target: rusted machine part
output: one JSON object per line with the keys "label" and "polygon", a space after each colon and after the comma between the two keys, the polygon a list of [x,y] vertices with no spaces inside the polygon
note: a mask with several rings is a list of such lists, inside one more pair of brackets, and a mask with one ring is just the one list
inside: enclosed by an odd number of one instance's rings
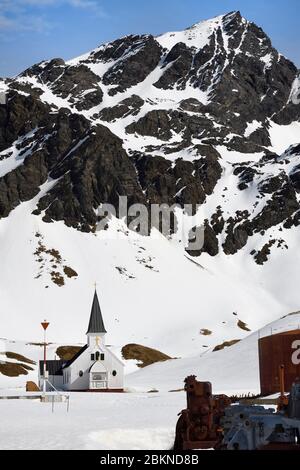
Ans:
{"label": "rusted machine part", "polygon": [[285,374],[285,369],[284,365],[280,365],[279,368],[280,391],[280,395],[277,401],[277,410],[280,411],[286,411],[287,407],[288,407],[289,399],[287,395],[285,393],[285,377],[284,372]]}
{"label": "rusted machine part", "polygon": [[224,413],[225,408],[231,404],[231,400],[225,395],[212,395],[212,387],[210,382],[200,382],[196,380],[196,376],[190,376],[185,379],[185,390],[187,394],[187,408],[181,412],[176,428],[176,435],[174,445],[174,451],[197,449],[203,449],[216,448],[220,447],[223,437],[223,430],[220,425],[220,421]]}
{"label": "rusted machine part", "polygon": [[[291,419],[295,419],[300,420],[300,378],[298,377],[297,377],[292,387],[289,397],[289,401],[286,413],[287,417]],[[299,435],[299,439],[300,441],[300,437]]]}
{"label": "rusted machine part", "polygon": [[225,450],[293,450],[300,451],[300,380],[296,379],[291,388],[290,394],[286,398],[283,376],[284,369],[281,367],[281,392],[278,401],[278,409],[276,413],[273,409],[267,409],[262,406],[245,405],[241,404],[228,407],[225,411],[225,417],[223,421],[224,429],[224,438],[223,442]]}

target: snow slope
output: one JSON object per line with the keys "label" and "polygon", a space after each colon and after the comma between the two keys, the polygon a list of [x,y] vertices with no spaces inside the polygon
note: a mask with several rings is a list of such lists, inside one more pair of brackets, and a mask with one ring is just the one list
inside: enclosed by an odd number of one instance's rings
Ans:
{"label": "snow slope", "polygon": [[[41,339],[40,321],[46,318],[50,321],[49,340],[60,343],[83,342],[89,315],[94,282],[98,282],[98,292],[109,337],[108,342],[118,348],[132,341],[157,348],[168,354],[177,356],[204,350],[203,346],[217,345],[227,339],[242,338],[246,333],[237,327],[238,318],[246,322],[252,331],[275,318],[298,308],[296,255],[293,249],[297,242],[293,237],[288,241],[290,248],[273,257],[267,265],[262,268],[253,263],[246,252],[240,252],[232,259],[221,253],[216,259],[206,255],[201,256],[201,266],[196,260],[190,260],[178,242],[172,243],[158,234],[152,237],[143,237],[130,233],[117,219],[109,231],[93,234],[86,234],[67,227],[62,223],[46,224],[37,217],[30,214],[30,207],[34,207],[34,201],[17,207],[8,219],[0,220],[0,236],[2,251],[0,279],[2,337],[36,342]],[[39,238],[35,235],[41,233],[45,247],[58,250],[67,265],[71,266],[78,274],[78,278],[66,279],[63,288],[51,282],[52,263],[48,256],[40,263],[34,254],[38,247]],[[286,294],[284,298],[277,298],[278,284],[284,286]],[[212,336],[202,337],[199,333],[205,327],[213,332]],[[281,280],[275,273],[281,269]]]}
{"label": "snow slope", "polygon": [[[51,404],[44,404],[36,400],[0,400],[1,425],[0,430],[0,449],[94,449],[125,450],[170,449],[174,441],[175,427],[179,413],[186,405],[186,396],[182,390],[184,377],[191,374],[197,375],[199,380],[208,380],[212,382],[214,393],[240,394],[247,393],[259,393],[258,359],[257,344],[258,337],[298,328],[300,323],[300,312],[275,321],[247,337],[236,345],[218,352],[209,352],[192,357],[172,360],[150,366],[126,376],[125,383],[130,393],[118,394],[71,394],[69,413],[65,403],[56,403],[52,414]],[[0,395],[20,393],[20,390],[6,390],[0,390]]]}
{"label": "snow slope", "polygon": [[[150,237],[143,237],[128,231],[123,222],[113,219],[107,232],[84,233],[68,227],[63,222],[47,223],[42,221],[43,215],[32,215],[39,200],[59,184],[60,179],[54,180],[48,175],[48,181],[41,186],[36,197],[15,207],[6,218],[0,218],[0,303],[1,337],[26,343],[40,342],[42,338],[40,321],[46,318],[50,321],[49,341],[58,344],[84,343],[94,285],[96,281],[108,335],[108,342],[119,353],[124,344],[137,343],[156,348],[174,357],[197,357],[224,341],[244,338],[249,333],[237,326],[240,319],[252,332],[292,311],[299,310],[299,232],[297,228],[287,229],[282,222],[254,233],[237,253],[226,256],[221,247],[227,235],[226,228],[218,235],[219,253],[214,257],[206,253],[191,259],[184,249],[184,242],[192,222],[185,217],[181,237],[166,239],[153,231]],[[164,62],[174,45],[182,43],[195,53],[201,51],[219,34],[219,50],[212,48],[212,57],[205,66],[211,74],[210,82],[216,85],[228,65],[233,78],[236,70],[234,58],[240,55],[263,62],[266,77],[276,55],[264,53],[271,48],[267,38],[255,37],[254,32],[248,39],[248,51],[243,49],[250,24],[236,12],[194,25],[185,31],[166,33],[152,40],[163,48],[158,64],[143,80],[114,94],[116,83],[106,83],[105,74],[139,52],[145,45],[150,36],[122,38],[120,44],[129,43],[122,56],[106,60],[103,54],[114,48],[114,43],[104,45],[65,64],[54,65],[49,74],[55,76],[46,83],[40,77],[50,63],[44,62],[20,75],[8,86],[4,81],[0,81],[0,92],[14,86],[20,98],[40,90],[39,100],[50,105],[49,118],[63,108],[87,118],[90,126],[104,125],[121,138],[123,147],[129,153],[135,151],[166,158],[172,169],[178,157],[191,162],[202,157],[195,149],[202,142],[202,126],[212,125],[213,130],[223,129],[223,111],[214,111],[215,105],[203,110],[202,106],[214,104],[210,86],[200,86],[187,79],[185,85],[161,88],[155,85],[173,64]],[[214,134],[214,144],[220,155],[221,177],[198,211],[196,218],[197,225],[210,220],[220,205],[226,222],[238,212],[248,211],[251,222],[271,199],[272,193],[260,194],[259,185],[284,171],[289,176],[300,163],[300,156],[296,154],[288,162],[281,156],[289,146],[300,142],[300,123],[296,120],[287,125],[278,125],[270,117],[263,122],[249,118],[244,129],[234,128],[224,139]],[[183,131],[174,132],[167,142],[158,136],[126,131],[127,126],[140,120],[151,111],[168,111],[167,120],[173,112],[181,110],[182,100],[198,99],[199,113],[186,109],[185,117],[201,119],[192,125],[200,132],[180,149],[168,154],[163,146],[183,142]],[[40,127],[22,135],[0,153],[0,178],[7,176],[15,190],[15,170],[23,169],[33,147],[37,153],[48,138]],[[78,93],[64,95],[70,72],[76,78],[81,64],[96,75],[96,81],[104,95],[99,104],[83,110],[75,108],[94,88]],[[106,121],[100,113],[105,109],[119,105],[134,94],[141,98],[143,103],[134,115],[129,113]],[[255,145],[251,138],[263,128],[266,132],[263,139],[270,137],[270,145],[245,148],[239,152],[230,146],[234,138],[250,139],[245,144]],[[234,171],[237,165],[247,164],[247,170],[258,170],[248,188],[239,191],[239,177]],[[262,249],[271,239],[285,243],[270,248],[271,256],[267,263],[258,266],[251,255]],[[85,141],[81,138],[64,157],[70,159],[79,155]],[[298,74],[288,91],[293,101],[298,92],[299,80]],[[54,74],[59,66],[66,77],[59,90],[55,88],[60,78]],[[261,161],[267,151],[278,153],[278,161]],[[242,32],[238,47],[230,51],[229,42]],[[65,283],[62,287],[53,282],[53,272]],[[204,72],[201,65],[198,70],[188,70],[187,77]],[[78,274],[69,279],[65,272],[67,266]],[[229,121],[244,118],[230,110]],[[1,187],[6,195],[7,184],[6,179]],[[211,335],[200,334],[203,329],[210,330]],[[252,52],[257,40],[262,46]],[[222,70],[217,67],[222,58],[224,62]],[[235,88],[231,89],[231,96],[240,91]],[[38,351],[32,350],[32,357],[36,359]],[[25,112],[30,111],[20,99]],[[52,255],[59,252],[59,261]],[[297,190],[296,202],[300,200]]]}
{"label": "snow slope", "polygon": [[213,385],[213,389],[215,393],[224,393],[230,395],[251,393],[256,394],[260,394],[258,351],[258,340],[263,337],[289,330],[299,329],[300,325],[300,313],[296,313],[284,317],[267,325],[256,332],[251,334],[238,343],[232,346],[219,351],[208,351],[197,356],[178,359],[154,364],[131,374],[127,376],[126,382],[129,387],[133,387],[139,390],[150,390],[155,388],[163,392],[182,388],[184,378],[190,375],[196,375],[200,381],[210,381]]}

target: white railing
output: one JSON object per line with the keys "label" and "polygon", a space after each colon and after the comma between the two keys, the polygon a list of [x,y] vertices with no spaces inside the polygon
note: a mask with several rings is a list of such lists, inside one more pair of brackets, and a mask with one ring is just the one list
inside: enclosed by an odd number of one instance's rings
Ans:
{"label": "white railing", "polygon": [[100,381],[94,381],[94,380],[90,382],[90,389],[99,389],[108,388],[108,385],[106,380]]}

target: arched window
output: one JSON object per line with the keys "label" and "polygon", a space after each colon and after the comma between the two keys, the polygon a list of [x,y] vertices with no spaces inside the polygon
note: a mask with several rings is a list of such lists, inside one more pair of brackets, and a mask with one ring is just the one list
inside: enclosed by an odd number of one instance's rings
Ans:
{"label": "arched window", "polygon": [[79,372],[79,377],[82,377],[83,376],[83,372],[81,369]]}
{"label": "arched window", "polygon": [[115,370],[114,371],[113,369],[112,374],[114,377],[117,375],[117,371]]}
{"label": "arched window", "polygon": [[95,360],[98,361],[100,360],[100,353],[98,350],[95,354]]}

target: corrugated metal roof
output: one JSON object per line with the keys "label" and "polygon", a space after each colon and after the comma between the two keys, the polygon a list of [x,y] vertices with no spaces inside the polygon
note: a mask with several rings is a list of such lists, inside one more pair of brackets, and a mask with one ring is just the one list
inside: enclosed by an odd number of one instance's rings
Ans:
{"label": "corrugated metal roof", "polygon": [[106,333],[106,331],[103,320],[101,311],[97,294],[96,289],[95,292],[92,306],[89,324],[87,334],[90,333]]}
{"label": "corrugated metal roof", "polygon": [[[47,360],[46,363],[46,370],[48,371],[49,375],[56,376],[62,376],[63,374],[63,370],[62,372],[63,367],[66,363],[66,361],[60,360]],[[44,362],[42,359],[40,362],[39,360],[39,365],[40,375],[43,375],[44,366]]]}

